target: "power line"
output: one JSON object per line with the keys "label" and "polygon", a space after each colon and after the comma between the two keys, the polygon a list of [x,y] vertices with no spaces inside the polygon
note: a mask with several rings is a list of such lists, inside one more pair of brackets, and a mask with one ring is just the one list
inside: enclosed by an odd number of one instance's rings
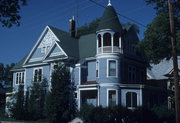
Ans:
{"label": "power line", "polygon": [[[146,28],[148,27],[143,24],[137,21],[126,16],[116,12],[117,14],[118,15],[122,17],[135,23],[145,28]],[[103,8],[105,8],[107,7],[103,5],[92,0],[87,0]]]}

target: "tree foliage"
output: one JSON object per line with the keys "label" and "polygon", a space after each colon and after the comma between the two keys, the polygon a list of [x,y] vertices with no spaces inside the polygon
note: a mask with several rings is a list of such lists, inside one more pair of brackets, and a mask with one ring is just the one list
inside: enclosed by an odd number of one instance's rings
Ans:
{"label": "tree foliage", "polygon": [[26,92],[24,92],[24,85],[19,85],[19,88],[16,94],[12,96],[12,103],[13,103],[11,107],[10,107],[11,109],[12,117],[16,119],[17,120],[36,120],[43,119],[45,118],[44,111],[45,101],[47,86],[47,81],[46,79],[42,79],[44,80],[40,83],[33,83],[33,85],[31,87],[27,88]]}
{"label": "tree foliage", "polygon": [[0,23],[3,25],[1,26],[10,27],[13,25],[15,25],[19,26],[20,24],[19,20],[20,20],[21,17],[20,16],[19,12],[22,5],[26,5],[26,1],[28,0],[0,0]]}
{"label": "tree foliage", "polygon": [[165,107],[165,105],[161,106],[157,106],[152,109],[145,108],[139,107],[133,110],[130,110],[124,107],[119,106],[109,107],[104,107],[98,106],[100,107],[95,107],[92,105],[88,105],[86,104],[82,106],[80,111],[78,112],[78,116],[86,123],[166,123],[175,123],[174,118],[173,120],[174,112],[175,111],[170,110]]}
{"label": "tree foliage", "polygon": [[[168,11],[168,7],[167,0],[144,0],[148,3],[146,4],[156,4],[155,7],[155,8],[157,11],[157,15],[150,24],[149,24],[147,29],[144,34],[144,38],[140,44],[139,46],[145,51],[147,58],[148,56],[149,61],[155,63],[159,63],[162,59],[171,57],[171,48],[170,33],[170,29]],[[179,33],[180,25],[179,17],[180,12],[180,8],[178,7],[180,3],[179,1],[176,1],[174,4],[175,21],[176,25],[176,30],[177,48],[179,54],[180,52],[180,31]]]}
{"label": "tree foliage", "polygon": [[14,101],[15,99],[15,104],[14,102],[12,109],[11,107],[12,117],[15,118],[17,120],[23,120],[24,118],[24,86],[23,85],[19,85],[18,91],[15,96]]}
{"label": "tree foliage", "polygon": [[98,26],[98,24],[100,20],[100,18],[98,18],[94,20],[88,24],[80,27],[78,28],[77,29],[77,36],[79,37],[86,34],[95,33]]}
{"label": "tree foliage", "polygon": [[14,63],[8,64],[6,66],[2,63],[0,63],[0,84],[3,80],[5,83],[12,82],[13,80],[13,74],[11,70],[14,66],[15,64]]}
{"label": "tree foliage", "polygon": [[36,120],[43,119],[45,118],[44,113],[45,99],[47,95],[46,96],[47,87],[47,83],[48,83],[46,79],[42,79],[44,80],[40,83],[33,82],[33,83],[32,87],[29,88],[27,93],[25,94],[27,94],[25,102],[27,102],[24,104],[28,107],[25,107],[26,111],[27,118],[25,119],[30,120]]}
{"label": "tree foliage", "polygon": [[46,113],[50,123],[58,123],[56,122],[66,123],[72,119],[74,118],[76,110],[75,107],[76,107],[74,97],[74,88],[70,80],[70,74],[68,69],[66,65],[65,64],[61,64],[52,74],[51,87],[52,87],[46,102]]}

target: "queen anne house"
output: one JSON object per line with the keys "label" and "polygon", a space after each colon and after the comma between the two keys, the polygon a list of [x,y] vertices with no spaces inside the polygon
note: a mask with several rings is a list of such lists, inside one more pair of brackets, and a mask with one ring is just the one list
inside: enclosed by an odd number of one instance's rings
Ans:
{"label": "queen anne house", "polygon": [[147,63],[142,52],[135,47],[139,40],[137,35],[134,26],[122,27],[116,12],[110,2],[105,9],[96,32],[78,37],[75,34],[75,22],[74,18],[70,20],[70,32],[66,32],[51,26],[46,26],[44,30],[29,54],[22,59],[13,69],[13,86],[16,91],[20,84],[24,84],[24,90],[31,86],[33,82],[41,82],[45,77],[51,86],[51,74],[54,68],[56,68],[60,62],[68,63],[70,67],[71,79],[74,83],[76,88],[75,95],[79,109],[83,103],[92,104],[96,106],[101,106],[105,107],[107,106],[122,105],[132,109],[139,106],[149,106],[154,103],[153,96],[163,95],[158,87],[149,86],[146,81],[146,71]]}

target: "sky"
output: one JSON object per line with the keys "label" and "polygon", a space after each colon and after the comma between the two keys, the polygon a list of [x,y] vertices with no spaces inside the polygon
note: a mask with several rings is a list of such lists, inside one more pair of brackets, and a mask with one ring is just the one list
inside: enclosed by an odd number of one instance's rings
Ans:
{"label": "sky", "polygon": [[[8,64],[12,63],[16,63],[22,59],[28,52],[30,52],[33,47],[37,41],[44,29],[48,25],[50,25],[65,31],[69,31],[69,21],[74,15],[77,22],[76,28],[86,24],[97,18],[102,16],[104,8],[100,7],[93,3],[88,0],[27,0],[27,6],[22,6],[20,12],[21,17],[20,23],[20,27],[14,26],[10,28],[0,27],[0,63]],[[115,8],[116,12],[134,20],[144,25],[151,23],[152,19],[155,17],[156,13],[154,9],[153,10],[153,5],[146,5],[145,0],[111,0],[111,5]],[[140,39],[143,39],[143,34],[146,29],[142,26],[138,25],[140,29],[140,33],[138,35]],[[132,21],[122,17],[123,16],[119,16],[120,23],[128,23],[126,22],[134,23]],[[108,0],[93,0],[105,6],[108,4]]]}

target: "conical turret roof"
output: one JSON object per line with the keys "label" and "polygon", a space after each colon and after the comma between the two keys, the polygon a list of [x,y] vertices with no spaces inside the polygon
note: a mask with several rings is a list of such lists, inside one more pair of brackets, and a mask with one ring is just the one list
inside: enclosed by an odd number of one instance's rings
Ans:
{"label": "conical turret roof", "polygon": [[105,29],[111,29],[116,32],[122,32],[122,27],[119,21],[117,14],[115,10],[111,4],[108,4],[108,5],[105,10],[102,17],[101,18],[100,22],[99,23],[99,27],[98,25],[97,31],[99,31]]}

